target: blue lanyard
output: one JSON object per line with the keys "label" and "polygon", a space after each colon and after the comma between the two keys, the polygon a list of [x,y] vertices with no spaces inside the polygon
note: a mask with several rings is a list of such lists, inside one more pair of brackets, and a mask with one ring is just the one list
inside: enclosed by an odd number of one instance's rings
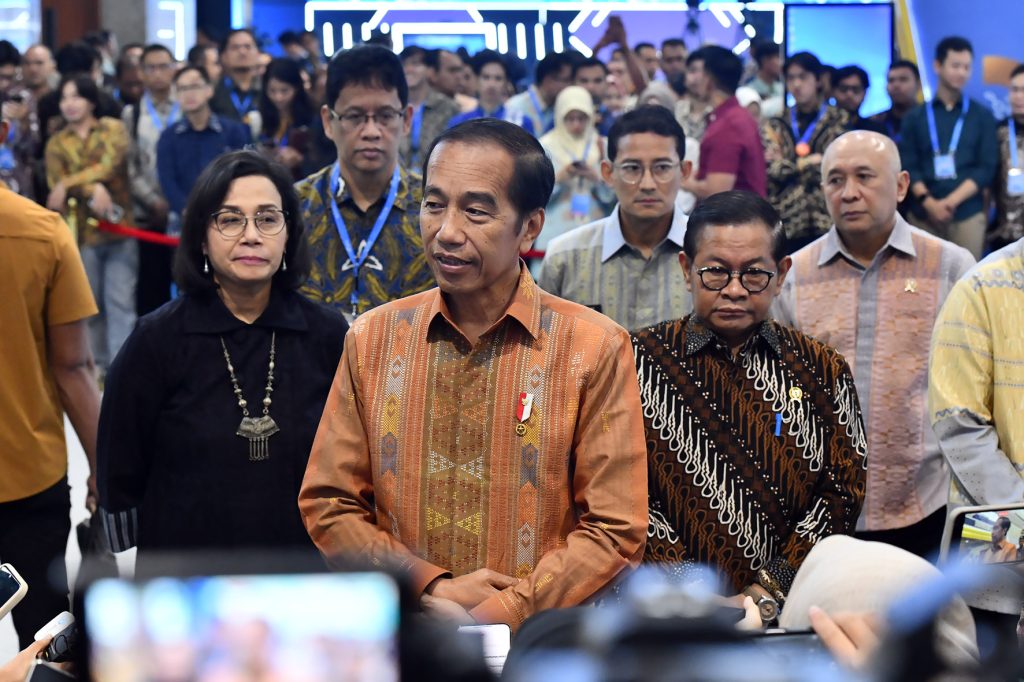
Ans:
{"label": "blue lanyard", "polygon": [[[969,101],[967,97],[963,95],[962,100],[962,112],[955,125],[952,134],[947,155],[954,155],[957,150],[965,119],[967,113],[969,108]],[[934,105],[935,99],[926,105],[926,110],[932,146],[935,155],[941,155],[934,112]]]}
{"label": "blue lanyard", "polygon": [[569,153],[570,157],[573,158],[574,162],[585,162],[589,152],[589,150],[593,141],[594,137],[593,135],[589,135],[585,146],[581,156],[577,158],[567,149],[564,150]]}
{"label": "blue lanyard", "polygon": [[147,94],[143,96],[143,101],[155,126],[159,132],[163,132],[171,121],[176,121],[179,115],[180,107],[179,103],[175,102],[171,110],[166,118],[160,116],[150,96]]}
{"label": "blue lanyard", "polygon": [[244,117],[249,112],[253,99],[253,95],[249,94],[244,100],[240,98],[238,94],[234,90],[234,83],[230,77],[225,77],[224,82],[225,86],[229,89],[229,93],[236,111],[240,117]]}
{"label": "blue lanyard", "polygon": [[278,145],[281,148],[287,147],[288,145],[289,136],[286,132],[282,137]]}
{"label": "blue lanyard", "polygon": [[1015,123],[1014,119],[1011,114],[1008,124],[1009,138],[1010,168],[1019,168],[1018,163],[1018,156],[1016,140]]}
{"label": "blue lanyard", "polygon": [[531,87],[528,92],[538,116],[542,128],[542,132],[549,132],[553,127],[553,113],[544,111],[534,89]]}
{"label": "blue lanyard", "polygon": [[340,163],[336,162],[331,173],[329,201],[331,208],[335,225],[352,266],[354,282],[350,300],[353,318],[357,313],[359,282],[359,270],[369,256],[388,218],[396,199],[400,177],[399,168],[396,166],[385,203],[376,221],[368,238],[361,247],[359,254],[355,252],[346,224],[337,203],[337,197],[340,186]]}
{"label": "blue lanyard", "polygon": [[803,143],[808,144],[814,133],[817,126],[823,117],[827,108],[826,104],[822,104],[818,114],[802,135],[800,137],[796,113],[796,108],[790,109],[791,117],[791,126],[794,138],[799,138],[797,144]]}
{"label": "blue lanyard", "polygon": [[410,134],[411,148],[414,153],[419,151],[421,138],[424,111],[424,103],[421,103],[415,110],[412,117]]}

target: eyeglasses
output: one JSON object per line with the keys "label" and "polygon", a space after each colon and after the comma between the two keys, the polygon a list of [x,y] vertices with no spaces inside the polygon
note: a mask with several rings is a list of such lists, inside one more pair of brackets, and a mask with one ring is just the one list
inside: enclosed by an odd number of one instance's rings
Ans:
{"label": "eyeglasses", "polygon": [[343,129],[354,131],[360,129],[371,119],[381,128],[391,128],[404,117],[404,112],[388,108],[379,110],[374,114],[358,111],[348,111],[342,114],[337,113],[334,109],[329,109],[332,120],[339,121]]}
{"label": "eyeglasses", "polygon": [[143,71],[150,73],[171,71],[175,67],[175,63],[159,63],[155,64],[147,64],[143,66]]}
{"label": "eyeglasses", "polygon": [[765,290],[769,285],[776,273],[754,268],[741,271],[731,271],[723,267],[715,266],[699,268],[697,273],[704,287],[713,291],[720,291],[725,289],[734,277],[738,277],[742,287],[750,293],[759,293]]}
{"label": "eyeglasses", "polygon": [[[211,215],[216,229],[226,238],[235,238],[241,236],[247,228],[249,217],[237,211],[226,209],[217,212]],[[281,232],[286,224],[287,213],[278,209],[265,209],[256,213],[253,219],[256,229],[265,236],[272,236]]]}
{"label": "eyeglasses", "polygon": [[198,83],[200,84],[177,85],[176,89],[179,94],[184,93],[192,92],[196,92],[208,87],[208,83]]}
{"label": "eyeglasses", "polygon": [[[623,182],[633,185],[638,184],[642,181],[647,169],[643,165],[636,163],[622,163],[614,166]],[[664,183],[671,181],[679,167],[678,163],[661,162],[653,164],[650,168],[650,172],[655,182]]]}

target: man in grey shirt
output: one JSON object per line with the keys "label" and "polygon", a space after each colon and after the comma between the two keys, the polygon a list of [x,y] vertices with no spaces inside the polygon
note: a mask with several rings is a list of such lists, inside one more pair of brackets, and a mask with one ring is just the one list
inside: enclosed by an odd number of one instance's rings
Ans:
{"label": "man in grey shirt", "polygon": [[551,241],[542,264],[539,282],[541,288],[555,295],[593,308],[630,330],[640,329],[671,319],[682,319],[692,307],[679,260],[688,216],[676,208],[675,200],[683,180],[691,172],[691,163],[685,160],[685,134],[671,112],[661,107],[641,107],[622,116],[611,128],[608,138],[608,159],[602,162],[602,176],[614,189],[618,203],[610,216],[575,229]]}

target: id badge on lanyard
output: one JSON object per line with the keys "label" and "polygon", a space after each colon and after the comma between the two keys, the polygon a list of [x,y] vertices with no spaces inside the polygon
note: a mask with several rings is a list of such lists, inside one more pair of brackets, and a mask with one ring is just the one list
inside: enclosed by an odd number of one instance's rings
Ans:
{"label": "id badge on lanyard", "polygon": [[571,198],[570,209],[574,218],[579,219],[585,218],[590,215],[592,198],[590,194],[585,192],[574,192]]}
{"label": "id badge on lanyard", "polygon": [[964,123],[969,107],[969,99],[962,97],[962,111],[954,126],[949,144],[948,150],[945,154],[941,153],[934,111],[934,101],[925,106],[933,152],[934,174],[936,179],[947,180],[957,178],[955,155],[963,129]]}
{"label": "id badge on lanyard", "polygon": [[953,154],[943,154],[934,156],[934,172],[936,179],[956,179],[957,175],[955,161]]}

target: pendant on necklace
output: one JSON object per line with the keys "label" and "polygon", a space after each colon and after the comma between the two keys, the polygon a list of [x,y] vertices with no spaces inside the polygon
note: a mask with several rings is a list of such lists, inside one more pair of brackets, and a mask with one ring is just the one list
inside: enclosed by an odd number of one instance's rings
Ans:
{"label": "pendant on necklace", "polygon": [[244,417],[241,421],[235,435],[245,438],[249,441],[249,461],[261,461],[269,458],[269,450],[268,441],[270,437],[278,432],[279,428],[273,418],[266,415],[257,418]]}

